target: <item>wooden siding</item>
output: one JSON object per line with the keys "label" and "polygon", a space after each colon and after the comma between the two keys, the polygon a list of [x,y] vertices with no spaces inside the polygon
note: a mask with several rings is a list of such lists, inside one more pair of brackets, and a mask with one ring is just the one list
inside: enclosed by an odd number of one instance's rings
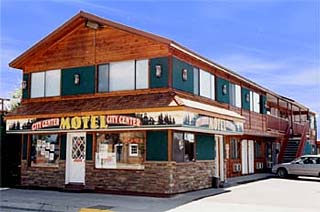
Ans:
{"label": "wooden siding", "polygon": [[106,26],[101,29],[95,30],[88,28],[82,24],[74,28],[73,31],[51,46],[48,47],[44,53],[36,54],[33,59],[26,63],[24,69],[25,73],[37,71],[85,66],[99,64],[114,61],[121,61],[135,59],[151,58],[161,56],[167,56],[169,49],[167,45],[155,41],[144,37],[121,30]]}

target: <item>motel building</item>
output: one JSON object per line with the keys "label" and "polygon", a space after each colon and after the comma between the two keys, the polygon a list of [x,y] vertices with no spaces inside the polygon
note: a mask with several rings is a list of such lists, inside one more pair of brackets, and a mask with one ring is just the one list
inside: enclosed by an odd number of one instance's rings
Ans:
{"label": "motel building", "polygon": [[23,71],[23,93],[22,104],[14,111],[6,115],[7,134],[16,134],[21,136],[21,185],[27,187],[54,188],[64,190],[72,189],[105,192],[156,195],[168,195],[221,185],[233,177],[269,171],[273,164],[290,160],[306,152],[311,153],[316,148],[315,114],[306,107],[293,100],[277,94],[224,67],[213,62],[171,40],[104,19],[81,11],[61,26],[11,62],[9,66]]}

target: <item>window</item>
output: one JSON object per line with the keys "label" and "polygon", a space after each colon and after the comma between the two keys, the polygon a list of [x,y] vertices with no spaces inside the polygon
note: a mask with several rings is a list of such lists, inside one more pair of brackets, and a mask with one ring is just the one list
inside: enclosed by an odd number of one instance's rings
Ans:
{"label": "window", "polygon": [[173,160],[177,162],[185,162],[192,161],[195,159],[194,148],[194,134],[190,133],[175,132],[174,134],[173,145]]}
{"label": "window", "polygon": [[195,95],[199,95],[199,69],[194,67],[193,70],[194,76],[193,80],[194,78],[194,93]]}
{"label": "window", "polygon": [[215,79],[214,75],[211,74],[205,71],[200,69],[200,96],[206,97],[208,98],[215,99]]}
{"label": "window", "polygon": [[98,92],[108,92],[109,90],[109,66],[108,64],[104,64],[102,65],[98,65]]}
{"label": "window", "polygon": [[230,148],[231,154],[231,159],[241,159],[239,158],[240,142],[236,139],[232,139],[231,142],[231,150]]}
{"label": "window", "polygon": [[58,167],[59,158],[60,146],[59,138],[58,134],[51,134],[49,135],[33,135],[32,137],[31,150],[30,155],[31,167]]}
{"label": "window", "polygon": [[131,60],[133,61],[128,61],[116,62],[108,64],[103,64],[98,66],[98,78],[99,76],[98,85],[98,92],[104,92],[124,90],[144,89],[149,87],[149,80],[148,82],[149,77],[148,72],[149,74],[149,67],[148,60],[139,60],[135,61]]}
{"label": "window", "polygon": [[97,140],[96,138],[97,146],[95,157],[95,167],[98,168],[123,169],[143,169],[144,155],[145,149],[145,137],[144,132],[122,132],[124,133],[97,134]]}
{"label": "window", "polygon": [[44,97],[45,81],[45,72],[39,72],[37,73],[32,73],[31,76],[31,98]]}
{"label": "window", "polygon": [[129,90],[133,90],[135,87],[135,80],[134,82],[135,77],[134,68],[135,62],[133,61],[124,61],[122,62],[118,62],[110,63],[110,91]]}
{"label": "window", "polygon": [[129,147],[130,151],[129,149],[129,156],[138,156],[138,144],[130,144]]}
{"label": "window", "polygon": [[50,70],[50,71],[34,73],[32,73],[31,78],[31,98],[44,97],[59,96],[60,94],[61,71],[59,70]]}
{"label": "window", "polygon": [[241,87],[238,85],[236,85],[232,83],[230,83],[229,86],[229,91],[230,103],[231,105],[236,107],[241,108]]}
{"label": "window", "polygon": [[262,145],[260,141],[255,141],[255,158],[262,158],[263,157],[262,152]]}
{"label": "window", "polygon": [[257,113],[260,113],[260,95],[257,93],[253,92],[253,103],[254,103],[253,107],[253,111]]}
{"label": "window", "polygon": [[136,62],[136,89],[142,89],[150,87],[148,85],[149,82],[148,81],[149,78],[148,73],[149,73],[148,60],[139,60],[137,61]]}
{"label": "window", "polygon": [[250,91],[250,111],[257,112],[255,113],[260,113],[260,95],[258,93]]}

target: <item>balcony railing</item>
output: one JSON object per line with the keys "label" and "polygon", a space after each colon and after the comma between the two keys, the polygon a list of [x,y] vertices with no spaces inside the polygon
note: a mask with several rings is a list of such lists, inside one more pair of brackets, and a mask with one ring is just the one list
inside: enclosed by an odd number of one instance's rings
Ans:
{"label": "balcony railing", "polygon": [[284,118],[277,117],[270,115],[268,115],[267,118],[267,129],[275,130],[281,132],[285,133],[288,128],[289,124],[289,121],[286,119],[282,119]]}

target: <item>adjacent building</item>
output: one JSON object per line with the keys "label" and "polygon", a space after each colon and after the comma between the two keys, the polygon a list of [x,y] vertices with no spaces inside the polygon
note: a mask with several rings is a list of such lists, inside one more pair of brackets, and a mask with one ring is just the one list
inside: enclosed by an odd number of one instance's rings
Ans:
{"label": "adjacent building", "polygon": [[7,133],[21,135],[21,185],[26,186],[50,187],[62,189],[80,189],[111,192],[142,193],[153,195],[167,195],[211,187],[215,178],[224,183],[231,177],[267,171],[273,164],[299,156],[316,144],[315,113],[293,100],[279,95],[249,80],[230,70],[207,59],[171,40],[110,21],[85,12],[80,12],[68,21],[10,63],[10,67],[23,70],[23,97],[21,106],[6,116]]}

